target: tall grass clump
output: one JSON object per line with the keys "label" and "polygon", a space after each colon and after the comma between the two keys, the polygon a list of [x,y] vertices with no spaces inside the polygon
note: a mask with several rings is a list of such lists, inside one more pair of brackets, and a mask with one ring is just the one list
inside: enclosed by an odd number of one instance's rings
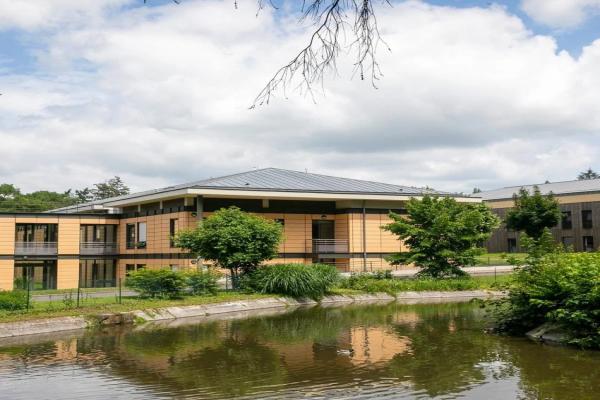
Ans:
{"label": "tall grass clump", "polygon": [[247,276],[245,286],[256,292],[265,293],[276,294],[293,297],[307,297],[315,299],[320,299],[332,289],[339,279],[339,274],[334,266],[319,264],[310,265],[302,264],[275,264],[261,267]]}
{"label": "tall grass clump", "polygon": [[410,291],[458,291],[484,289],[491,288],[493,284],[468,277],[449,279],[416,278],[398,279],[381,278],[379,275],[374,276],[370,274],[357,274],[341,281],[340,288],[357,290],[370,293],[383,292],[388,293],[393,295],[399,292]]}
{"label": "tall grass clump", "polygon": [[13,291],[0,291],[0,310],[9,311],[16,311],[23,310],[27,308],[28,296],[27,292],[23,290],[17,290]]}

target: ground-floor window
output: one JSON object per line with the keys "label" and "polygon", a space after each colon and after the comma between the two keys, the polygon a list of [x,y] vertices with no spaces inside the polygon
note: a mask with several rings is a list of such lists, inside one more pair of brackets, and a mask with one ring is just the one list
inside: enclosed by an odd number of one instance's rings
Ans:
{"label": "ground-floor window", "polygon": [[563,236],[561,239],[562,244],[565,248],[566,249],[572,249],[574,245],[574,240],[572,236]]}
{"label": "ground-floor window", "polygon": [[125,271],[126,276],[128,276],[133,272],[144,269],[147,266],[144,264],[126,264]]}
{"label": "ground-floor window", "polygon": [[91,260],[80,260],[80,287],[84,288],[103,287],[114,287],[117,283],[117,261],[114,259],[95,259]]}
{"label": "ground-floor window", "polygon": [[517,242],[516,238],[509,238],[508,237],[507,242],[508,253],[516,253],[517,251]]}
{"label": "ground-floor window", "polygon": [[32,290],[41,290],[56,289],[57,273],[57,260],[36,260],[34,261],[15,261],[14,274],[14,287],[20,289],[25,289],[28,287]]}
{"label": "ground-floor window", "polygon": [[586,251],[594,251],[594,240],[593,236],[583,236],[583,250]]}

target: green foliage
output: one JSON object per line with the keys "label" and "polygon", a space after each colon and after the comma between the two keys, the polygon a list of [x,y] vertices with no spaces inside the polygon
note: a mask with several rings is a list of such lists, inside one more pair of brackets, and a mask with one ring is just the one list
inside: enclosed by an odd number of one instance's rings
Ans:
{"label": "green foliage", "polygon": [[524,232],[530,237],[534,239],[539,239],[546,228],[551,228],[557,225],[560,220],[561,214],[560,208],[558,202],[551,193],[546,196],[542,195],[538,187],[534,186],[532,195],[526,188],[521,188],[518,195],[514,195],[514,207],[508,211],[505,221],[507,228],[517,231]]}
{"label": "green foliage", "polygon": [[596,179],[600,178],[600,175],[594,171],[590,168],[587,169],[589,170],[580,173],[577,178],[579,180],[587,180]]}
{"label": "green foliage", "polygon": [[144,269],[131,273],[126,280],[125,285],[139,292],[143,297],[162,298],[176,298],[181,296],[186,286],[186,280],[183,274],[173,271],[165,269],[157,270]]}
{"label": "green foliage", "polygon": [[385,270],[383,271],[380,270],[373,272],[371,275],[373,279],[393,279],[392,271],[390,270]]}
{"label": "green foliage", "polygon": [[484,203],[460,203],[449,197],[443,198],[428,196],[424,196],[422,200],[412,199],[407,203],[408,218],[390,212],[390,216],[394,221],[383,228],[395,234],[409,246],[409,251],[396,254],[390,257],[391,264],[408,264],[412,263],[421,268],[419,275],[433,277],[461,276],[465,274],[459,267],[475,265],[477,261],[476,256],[482,254],[483,250],[480,246],[491,234],[492,230],[497,227],[499,223],[498,219]]}
{"label": "green foliage", "polygon": [[521,334],[546,322],[556,323],[567,331],[571,337],[570,343],[585,347],[600,348],[600,253],[567,253],[556,251],[529,259],[528,265],[517,272],[511,285],[508,298],[495,302],[492,311],[496,318],[499,330],[514,334]]}
{"label": "green foliage", "polygon": [[193,254],[214,262],[219,266],[230,270],[235,285],[240,272],[247,273],[254,271],[263,261],[274,258],[277,254],[278,246],[282,238],[282,228],[280,224],[262,217],[249,214],[242,211],[236,207],[218,210],[199,225],[196,229],[179,232],[174,239],[176,246],[189,250]]}
{"label": "green foliage", "polygon": [[339,279],[339,274],[334,266],[322,264],[275,264],[261,267],[249,275],[245,283],[246,287],[256,292],[263,293],[276,294],[294,297],[309,297],[315,299],[322,298],[336,283]]}
{"label": "green foliage", "polygon": [[429,278],[407,279],[380,279],[369,274],[357,274],[341,281],[340,287],[346,289],[350,289],[362,291],[370,293],[377,293],[384,292],[393,295],[399,292],[410,291],[459,291],[481,289],[481,284],[477,280],[466,277],[451,279],[433,279]]}
{"label": "green foliage", "polygon": [[186,274],[187,284],[191,290],[192,294],[197,295],[216,295],[218,291],[218,285],[217,281],[222,275],[216,271],[210,270],[205,271],[200,271],[190,272]]}
{"label": "green foliage", "polygon": [[77,202],[72,196],[70,190],[62,193],[47,191],[39,191],[26,194],[21,193],[20,189],[11,184],[0,184],[0,211],[7,212],[32,211],[45,211],[51,209],[72,205]]}
{"label": "green foliage", "polygon": [[14,311],[23,310],[27,308],[27,304],[28,300],[27,297],[28,295],[26,291],[18,290],[13,291],[0,291],[0,310],[10,311]]}

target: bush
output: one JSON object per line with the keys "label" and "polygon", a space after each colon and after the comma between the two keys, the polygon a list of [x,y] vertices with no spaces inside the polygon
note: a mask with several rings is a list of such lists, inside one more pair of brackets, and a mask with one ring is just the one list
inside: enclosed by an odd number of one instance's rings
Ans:
{"label": "bush", "polygon": [[600,348],[600,253],[570,253],[554,252],[537,258],[529,257],[530,264],[517,272],[509,289],[509,296],[505,299],[495,302],[492,311],[496,318],[498,330],[513,334],[522,334],[547,322],[555,324],[565,330],[570,336],[570,343],[583,347]]}
{"label": "bush", "polygon": [[334,266],[319,264],[310,265],[302,264],[274,264],[276,265],[263,266],[247,276],[244,283],[245,287],[260,293],[268,293],[294,297],[309,297],[315,299],[320,299],[336,284],[339,279],[339,274]]}
{"label": "bush", "polygon": [[17,290],[13,291],[0,291],[0,310],[13,311],[23,310],[27,308],[27,292],[22,290]]}
{"label": "bush", "polygon": [[217,281],[221,276],[220,272],[209,270],[207,271],[203,271],[191,272],[186,274],[187,282],[192,294],[197,295],[216,295],[218,290],[218,285]]}
{"label": "bush", "polygon": [[183,274],[173,271],[164,269],[160,270],[149,270],[134,271],[126,280],[125,285],[139,292],[144,297],[176,298],[181,296],[186,286],[186,280]]}

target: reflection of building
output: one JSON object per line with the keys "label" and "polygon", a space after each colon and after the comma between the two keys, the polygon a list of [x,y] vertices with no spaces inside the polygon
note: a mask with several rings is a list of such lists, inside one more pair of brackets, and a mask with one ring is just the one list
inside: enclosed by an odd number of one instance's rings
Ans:
{"label": "reflection of building", "polygon": [[390,331],[384,327],[356,327],[351,329],[350,334],[350,343],[353,353],[351,360],[354,364],[365,363],[374,363],[390,361],[396,354],[406,353],[411,351],[411,342],[410,338],[404,336],[400,336]]}
{"label": "reflection of building", "polygon": [[[570,181],[542,184],[537,185],[542,194],[553,193],[560,204],[562,212],[562,219],[557,226],[552,229],[552,233],[557,243],[561,243],[567,246],[572,246],[575,251],[591,251],[597,249],[600,244],[600,179],[592,179],[594,180]],[[499,189],[483,192],[479,194],[484,200],[503,220],[508,210],[514,205],[513,196],[523,187],[532,193],[533,185],[525,185]],[[504,225],[494,232],[492,236],[487,242],[487,248],[489,252],[522,252],[518,232],[510,231]]]}
{"label": "reflection of building", "polygon": [[18,284],[35,282],[34,289],[114,286],[118,278],[139,268],[160,268],[184,269],[192,266],[192,257],[174,246],[172,237],[180,229],[193,227],[204,218],[220,208],[234,206],[283,224],[285,239],[280,247],[277,262],[327,262],[344,269],[362,270],[389,267],[385,257],[404,248],[397,238],[380,227],[390,222],[388,211],[403,213],[406,200],[428,194],[456,197],[459,201],[480,202],[478,198],[463,197],[425,189],[270,168],[106,199],[43,213],[14,214],[0,213],[0,289],[13,289],[15,278]]}

